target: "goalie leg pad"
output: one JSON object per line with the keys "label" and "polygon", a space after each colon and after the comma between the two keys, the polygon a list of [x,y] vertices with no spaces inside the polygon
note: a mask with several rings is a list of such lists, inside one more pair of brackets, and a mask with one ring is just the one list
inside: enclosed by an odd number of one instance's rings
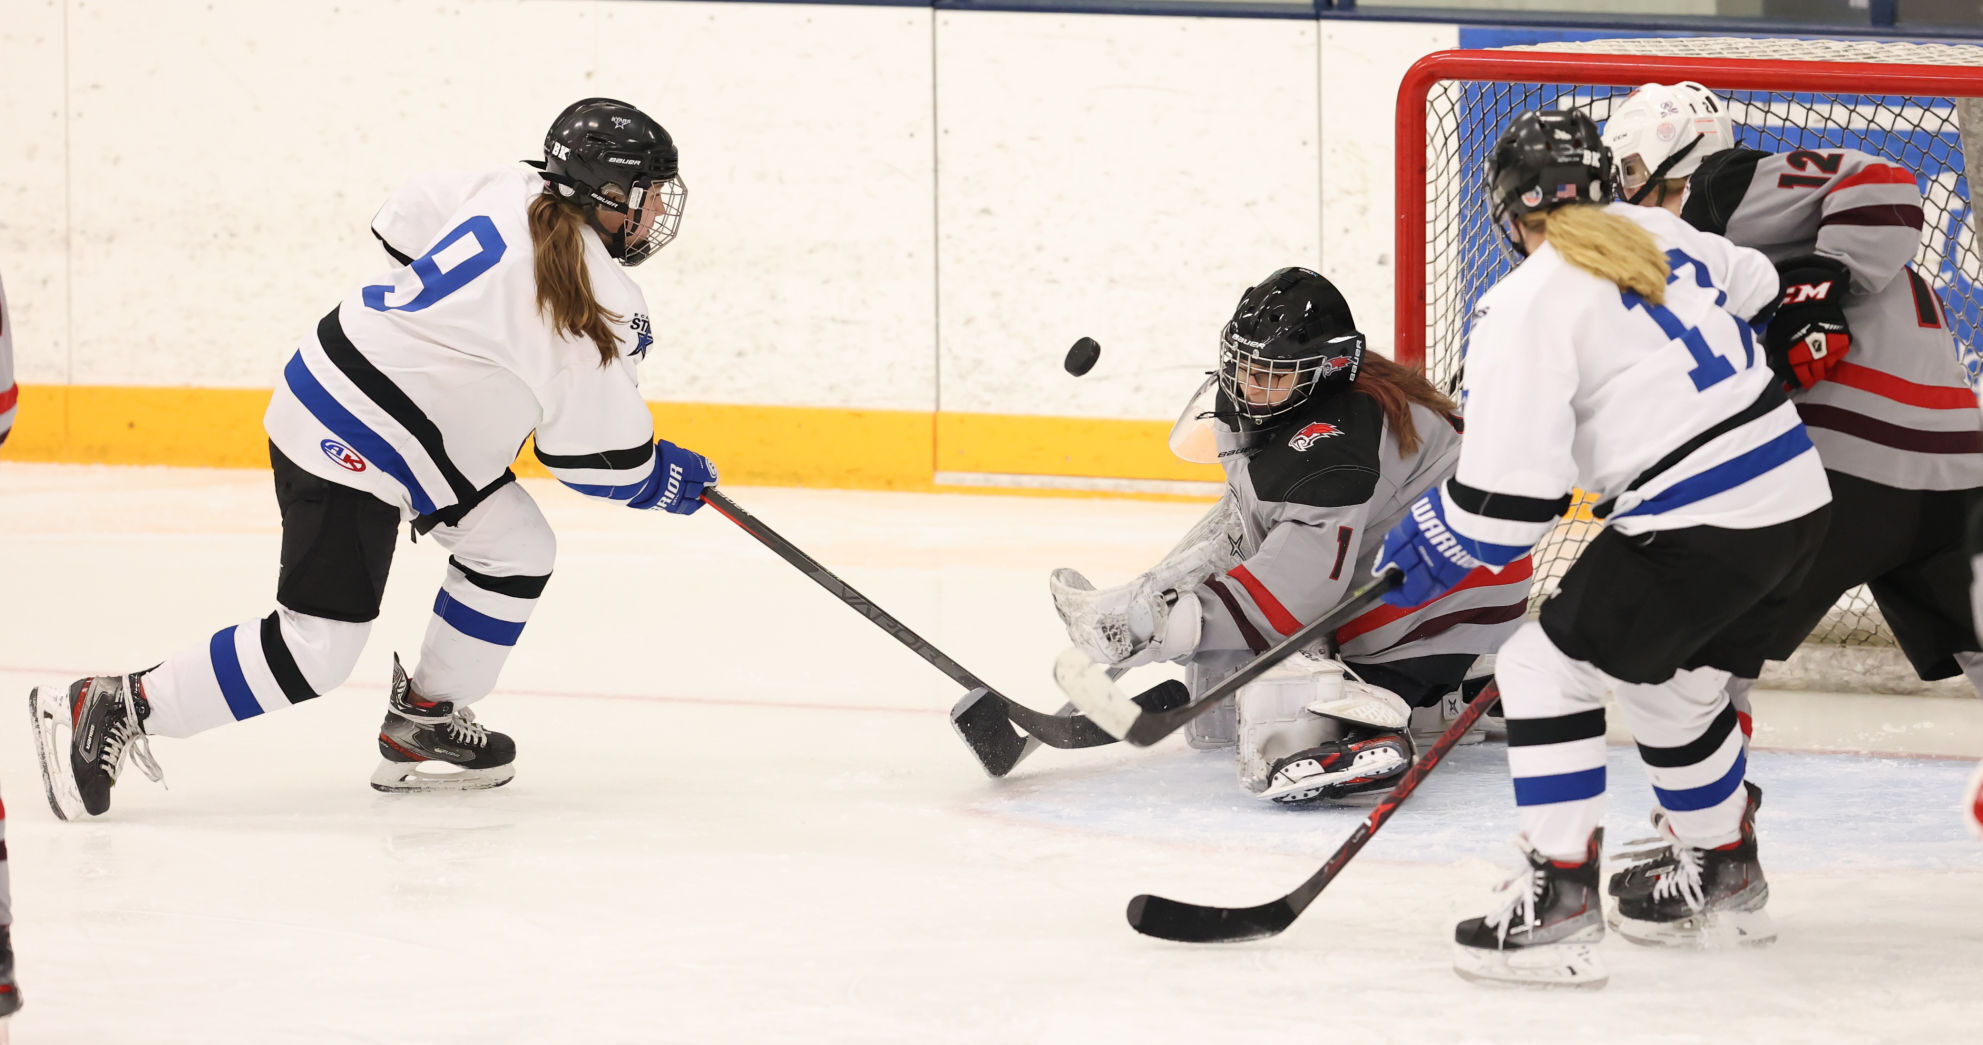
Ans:
{"label": "goalie leg pad", "polygon": [[1241,784],[1256,794],[1267,788],[1272,767],[1282,759],[1343,736],[1343,728],[1337,721],[1309,710],[1316,705],[1334,706],[1358,703],[1344,698],[1345,674],[1341,662],[1304,653],[1291,656],[1239,690],[1236,695],[1237,729],[1237,767]]}

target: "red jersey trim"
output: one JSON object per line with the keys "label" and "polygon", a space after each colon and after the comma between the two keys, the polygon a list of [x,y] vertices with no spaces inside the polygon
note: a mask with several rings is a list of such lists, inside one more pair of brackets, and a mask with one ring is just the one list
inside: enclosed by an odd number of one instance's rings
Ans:
{"label": "red jersey trim", "polygon": [[1848,361],[1840,361],[1829,377],[1833,382],[1911,406],[1934,410],[1978,409],[1977,395],[1967,387],[1924,385]]}
{"label": "red jersey trim", "polygon": [[1290,613],[1280,601],[1243,564],[1230,569],[1227,573],[1242,585],[1271,625],[1283,636],[1289,635],[1301,628],[1301,622]]}
{"label": "red jersey trim", "polygon": [[1464,590],[1530,581],[1533,573],[1531,557],[1526,555],[1496,573],[1480,566],[1467,575],[1458,585],[1436,598],[1418,606],[1400,607],[1385,604],[1350,621],[1336,631],[1336,641],[1338,646],[1409,616],[1450,595]]}
{"label": "red jersey trim", "polygon": [[1913,173],[1900,167],[1887,164],[1874,164],[1841,180],[1827,191],[1828,194],[1863,185],[1903,184],[1916,187],[1917,180]]}
{"label": "red jersey trim", "polygon": [[16,406],[18,396],[18,386],[17,384],[0,391],[0,414],[12,409]]}

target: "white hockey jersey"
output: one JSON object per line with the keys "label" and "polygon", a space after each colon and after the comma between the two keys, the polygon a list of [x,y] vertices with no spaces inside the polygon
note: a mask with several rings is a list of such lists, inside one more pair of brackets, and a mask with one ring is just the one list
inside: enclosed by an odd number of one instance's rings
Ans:
{"label": "white hockey jersey", "polygon": [[8,312],[3,283],[0,283],[0,444],[4,443],[10,432],[17,413],[18,388],[14,376],[12,345],[12,317]]}
{"label": "white hockey jersey", "polygon": [[442,171],[419,175],[393,194],[374,220],[373,231],[395,258],[409,259],[346,297],[304,340],[284,370],[264,422],[272,443],[300,467],[326,479],[371,492],[413,518],[476,502],[479,493],[508,480],[508,465],[534,430],[537,456],[559,480],[584,493],[645,506],[657,478],[652,417],[638,392],[635,365],[652,340],[644,295],[589,228],[584,234],[586,263],[596,300],[617,318],[620,354],[604,368],[593,342],[559,334],[538,309],[527,208],[545,184],[535,168],[516,165],[474,172]]}
{"label": "white hockey jersey", "polygon": [[1595,493],[1608,511],[1609,524],[1626,534],[1693,526],[1751,529],[1797,518],[1830,501],[1829,489],[1813,443],[1764,360],[1758,337],[1743,317],[1756,315],[1779,291],[1776,271],[1765,255],[1695,229],[1665,210],[1611,204],[1606,210],[1648,229],[1673,266],[1665,304],[1655,305],[1567,262],[1546,243],[1481,298],[1470,337],[1465,378],[1466,435],[1455,476],[1445,486],[1447,519],[1470,553],[1490,564],[1509,561],[1541,539],[1567,507],[1573,487]]}

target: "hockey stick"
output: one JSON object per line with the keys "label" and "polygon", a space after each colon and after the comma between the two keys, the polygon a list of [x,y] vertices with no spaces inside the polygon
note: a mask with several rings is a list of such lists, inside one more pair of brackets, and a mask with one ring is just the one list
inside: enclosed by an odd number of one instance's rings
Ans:
{"label": "hockey stick", "polygon": [[1047,745],[1066,749],[1111,743],[1114,738],[1082,716],[1049,715],[1009,700],[720,492],[708,488],[701,499],[818,584],[955,681],[972,689],[952,710],[952,723],[990,776],[999,777],[1009,772],[1027,752],[1025,741],[1010,728],[1015,724]]}
{"label": "hockey stick", "polygon": [[1126,913],[1130,926],[1144,935],[1181,942],[1233,942],[1270,937],[1286,929],[1319,895],[1457,744],[1488,707],[1500,698],[1498,684],[1490,683],[1471,701],[1426,752],[1418,758],[1368,816],[1319,869],[1291,893],[1268,903],[1243,909],[1189,904],[1148,894],[1138,895],[1129,902]]}
{"label": "hockey stick", "polygon": [[1205,712],[1288,657],[1314,643],[1357,616],[1403,582],[1403,572],[1395,567],[1348,595],[1338,606],[1266,649],[1202,695],[1184,704],[1163,709],[1154,689],[1127,700],[1097,669],[1072,673],[1061,680],[1069,699],[1096,725],[1136,746],[1150,746]]}

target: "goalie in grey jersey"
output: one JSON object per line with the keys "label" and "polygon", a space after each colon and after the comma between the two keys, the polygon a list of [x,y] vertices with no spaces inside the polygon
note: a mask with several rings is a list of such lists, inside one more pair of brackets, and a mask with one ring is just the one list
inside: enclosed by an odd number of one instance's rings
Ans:
{"label": "goalie in grey jersey", "polygon": [[[1077,648],[1099,663],[1124,667],[1168,659],[1188,664],[1193,692],[1200,692],[1340,601],[1368,572],[1383,535],[1419,495],[1453,474],[1461,440],[1456,408],[1418,373],[1366,351],[1346,301],[1329,280],[1305,268],[1279,270],[1245,293],[1222,337],[1219,371],[1203,385],[1174,432],[1172,446],[1185,459],[1222,464],[1228,481],[1225,496],[1161,564],[1126,585],[1098,592],[1073,569],[1054,572],[1053,597]],[[1412,719],[1433,733],[1444,728],[1440,711],[1471,676],[1484,686],[1491,668],[1481,661],[1515,630],[1525,612],[1531,571],[1526,557],[1497,574],[1483,570],[1441,596],[1410,608],[1380,607],[1337,630],[1331,646],[1292,657],[1238,693],[1231,707],[1195,720],[1188,737],[1196,747],[1235,746],[1242,785],[1266,800],[1295,803],[1388,789],[1410,764]]]}
{"label": "goalie in grey jersey", "polygon": [[[1917,674],[1931,681],[1964,673],[1983,690],[1983,663],[1966,589],[1965,516],[1983,481],[1983,430],[1942,302],[1912,264],[1921,246],[1922,198],[1914,173],[1863,151],[1821,146],[1778,154],[1737,147],[1725,101],[1698,84],[1643,84],[1611,115],[1603,135],[1615,159],[1620,194],[1628,201],[1677,213],[1694,227],[1766,253],[1777,268],[1783,288],[1761,339],[1766,356],[1789,392],[1825,467],[1834,498],[1828,531],[1796,595],[1773,612],[1766,657],[1787,659],[1849,589],[1866,584]],[[1748,729],[1745,693],[1752,679],[1737,677],[1730,687]]]}

